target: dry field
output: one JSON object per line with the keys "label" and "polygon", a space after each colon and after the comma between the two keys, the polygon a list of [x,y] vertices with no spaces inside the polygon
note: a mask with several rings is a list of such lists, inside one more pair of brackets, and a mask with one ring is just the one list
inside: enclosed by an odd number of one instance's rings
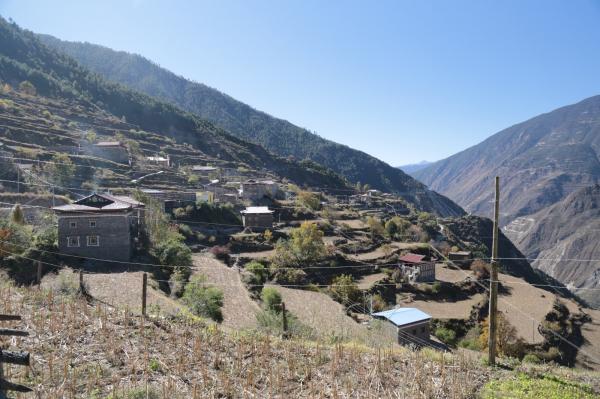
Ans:
{"label": "dry field", "polygon": [[[32,367],[10,366],[5,367],[6,379],[31,386],[35,391],[35,395],[22,395],[16,397],[63,398],[129,398],[135,397],[166,398],[238,398],[261,397],[284,398],[296,397],[363,398],[397,397],[414,398],[472,398],[490,376],[490,371],[463,356],[410,350],[399,348],[373,349],[352,345],[326,345],[315,342],[288,341],[257,334],[227,334],[212,326],[185,319],[166,320],[160,319],[145,320],[128,312],[94,301],[89,302],[81,298],[57,295],[50,290],[18,289],[5,285],[0,290],[0,301],[4,312],[24,315],[18,326],[30,332],[29,338],[2,339],[5,347],[30,351],[32,355]],[[6,326],[18,327],[15,323],[5,323]]]}
{"label": "dry field", "polygon": [[435,301],[431,300],[427,301],[421,300],[415,300],[405,299],[399,302],[402,306],[411,307],[415,307],[429,314],[434,318],[441,319],[468,319],[473,306],[477,305],[484,297],[480,294],[476,294],[468,299],[454,302],[448,301]]}
{"label": "dry field", "polygon": [[[369,340],[369,332],[364,325],[359,324],[346,314],[345,307],[324,293],[288,288],[275,285],[267,285],[277,289],[280,292],[288,310],[300,320],[304,324],[312,328],[320,339],[341,340],[345,341],[366,342]],[[388,339],[388,344],[393,344],[394,341]]]}
{"label": "dry field", "polygon": [[244,285],[241,280],[239,272],[237,268],[230,268],[209,254],[195,254],[193,257],[194,266],[203,274],[207,277],[207,282],[213,284],[223,291],[223,306],[222,310],[224,318],[221,324],[224,328],[238,330],[255,328],[257,325],[255,314],[260,310],[256,302],[251,299]]}

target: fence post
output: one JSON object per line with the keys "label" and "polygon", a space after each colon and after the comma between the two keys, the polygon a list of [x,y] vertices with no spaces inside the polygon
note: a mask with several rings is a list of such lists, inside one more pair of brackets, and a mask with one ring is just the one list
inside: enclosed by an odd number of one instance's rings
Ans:
{"label": "fence post", "polygon": [[[7,391],[26,392],[32,392],[31,388],[18,384],[12,383],[4,379],[3,367],[3,363],[13,364],[26,366],[30,366],[30,355],[26,352],[6,351],[0,349],[0,399],[7,399],[6,395]],[[27,336],[29,335],[27,331],[4,328],[0,328],[0,335],[5,336]],[[21,320],[21,316],[17,315],[0,315],[0,321]]]}
{"label": "fence post", "polygon": [[146,314],[147,292],[147,273],[143,273],[142,290],[142,314],[145,318]]}
{"label": "fence post", "polygon": [[37,280],[38,288],[42,289],[41,288],[42,272],[42,262],[38,260],[37,267]]}
{"label": "fence post", "polygon": [[283,337],[286,338],[287,338],[288,334],[288,325],[286,312],[285,303],[283,302],[281,303],[282,317],[282,318]]}
{"label": "fence post", "polygon": [[83,273],[82,269],[79,269],[79,292],[80,294],[84,294],[85,293],[84,286]]}

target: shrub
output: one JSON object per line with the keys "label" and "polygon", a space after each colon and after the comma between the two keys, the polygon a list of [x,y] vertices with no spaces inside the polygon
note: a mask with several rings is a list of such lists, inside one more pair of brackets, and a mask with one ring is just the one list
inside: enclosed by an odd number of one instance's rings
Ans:
{"label": "shrub", "polygon": [[230,255],[230,249],[224,246],[214,246],[210,249],[210,253],[214,255],[216,258],[225,262],[229,261]]}
{"label": "shrub", "polygon": [[489,279],[491,267],[489,264],[484,261],[478,259],[474,261],[473,261],[470,267],[470,269],[474,274],[477,280],[482,280]]}
{"label": "shrub", "polygon": [[522,358],[523,363],[526,363],[537,364],[541,363],[541,359],[536,355],[532,353],[528,353]]}
{"label": "shrub", "polygon": [[[256,318],[260,329],[270,334],[279,335],[283,333],[283,325],[281,312],[277,312],[264,310],[256,313]],[[314,331],[309,327],[300,322],[293,314],[286,310],[287,323],[288,327],[287,335],[293,337],[299,337],[307,339],[314,339],[315,335]]]}
{"label": "shrub", "polygon": [[223,305],[223,295],[222,291],[215,287],[206,287],[206,277],[203,275],[195,275],[185,287],[182,299],[184,303],[188,306],[193,313],[200,316],[208,317],[216,321],[222,321],[223,318],[221,308]]}
{"label": "shrub", "polygon": [[188,246],[178,240],[170,239],[159,244],[155,249],[155,254],[162,265],[173,266],[188,266],[192,264],[192,253]]}
{"label": "shrub", "polygon": [[277,312],[281,312],[282,297],[280,293],[276,289],[272,287],[263,287],[261,294],[261,299],[263,303],[263,307],[267,310]]}
{"label": "shrub", "polygon": [[256,261],[253,261],[245,266],[245,270],[246,270],[254,275],[256,283],[262,285],[267,281],[268,277],[268,271],[266,267],[262,264]]}
{"label": "shrub", "polygon": [[435,331],[434,335],[444,343],[448,345],[454,346],[456,343],[456,335],[455,331],[452,330],[444,327],[438,327]]}

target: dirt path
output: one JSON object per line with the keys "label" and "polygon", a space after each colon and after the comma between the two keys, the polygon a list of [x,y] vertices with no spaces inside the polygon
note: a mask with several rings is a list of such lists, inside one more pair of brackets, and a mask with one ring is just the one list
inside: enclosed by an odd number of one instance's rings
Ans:
{"label": "dirt path", "polygon": [[365,276],[364,276],[357,280],[356,282],[359,288],[363,290],[369,289],[374,283],[386,277],[386,273],[377,273]]}
{"label": "dirt path", "polygon": [[230,268],[209,254],[198,254],[193,256],[194,265],[200,269],[200,273],[204,274],[207,278],[208,282],[213,284],[223,291],[224,305],[222,309],[224,318],[221,324],[223,327],[236,330],[254,328],[257,326],[255,313],[259,311],[259,307],[250,297],[240,278],[239,272],[234,268]]}

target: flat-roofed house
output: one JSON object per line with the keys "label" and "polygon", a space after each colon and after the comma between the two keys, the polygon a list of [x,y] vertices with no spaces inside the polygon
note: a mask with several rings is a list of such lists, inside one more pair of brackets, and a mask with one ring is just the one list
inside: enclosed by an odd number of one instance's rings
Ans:
{"label": "flat-roofed house", "polygon": [[144,204],[129,197],[95,193],[73,203],[54,207],[58,220],[58,233],[59,249],[62,253],[84,257],[117,261],[127,261],[131,259],[134,245],[134,239],[143,225],[144,209]]}
{"label": "flat-roofed house", "polygon": [[156,165],[167,168],[171,166],[169,154],[165,157],[158,155],[154,156],[147,156],[145,159],[147,163]]}
{"label": "flat-roofed house", "polygon": [[268,209],[268,207],[262,206],[258,206],[256,207],[248,207],[244,210],[241,211],[244,228],[245,227],[252,229],[267,229],[272,228],[273,224],[273,215],[274,211]]}
{"label": "flat-roofed house", "polygon": [[426,313],[416,308],[402,307],[372,314],[373,318],[386,320],[393,325],[396,329],[398,343],[402,345],[411,345],[422,346],[426,345],[430,337],[430,321],[432,317]]}
{"label": "flat-roofed house", "polygon": [[464,266],[469,266],[472,260],[472,253],[469,251],[453,251],[448,254],[448,259],[453,262]]}
{"label": "flat-roofed house", "polygon": [[399,260],[400,266],[406,276],[408,276],[411,282],[431,282],[435,281],[435,262],[426,259],[425,255],[410,253],[400,256]]}
{"label": "flat-roofed house", "polygon": [[196,166],[192,166],[191,172],[195,175],[206,178],[215,177],[219,172],[219,168],[212,166],[208,166],[194,165]]}

